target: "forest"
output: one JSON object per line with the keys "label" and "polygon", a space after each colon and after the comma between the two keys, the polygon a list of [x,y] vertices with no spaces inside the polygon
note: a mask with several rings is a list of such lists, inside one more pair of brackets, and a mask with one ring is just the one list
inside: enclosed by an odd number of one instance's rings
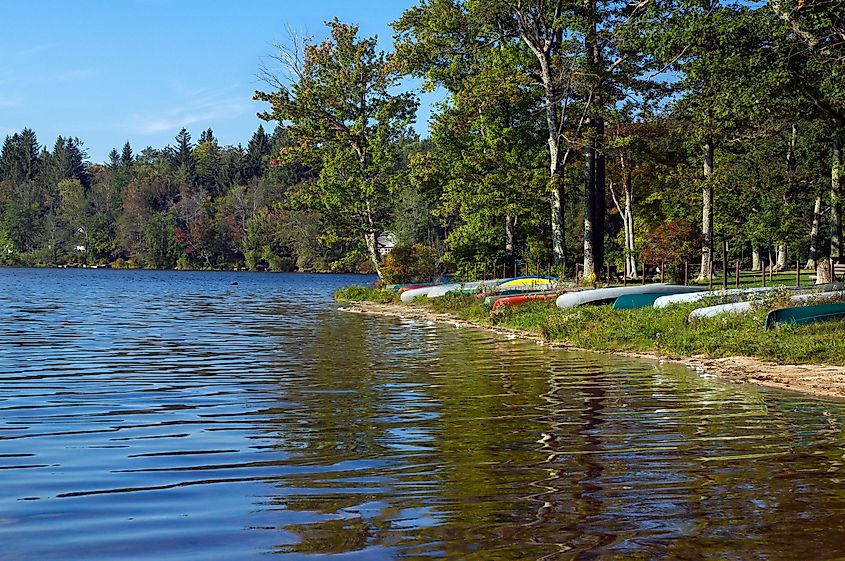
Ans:
{"label": "forest", "polygon": [[[845,127],[845,4],[832,0],[769,0],[763,3],[710,0],[420,0],[393,23],[393,49],[381,51],[376,37],[361,37],[357,24],[328,21],[325,40],[291,37],[260,70],[265,88],[255,93],[256,109],[269,126],[259,128],[245,146],[221,146],[210,128],[195,139],[183,128],[170,146],[134,151],[128,142],[101,165],[89,162],[81,140],[62,136],[49,148],[29,128],[5,138],[0,156],[0,265],[108,265],[117,267],[378,272],[384,278],[424,277],[443,272],[467,276],[500,266],[600,277],[608,267],[634,278],[643,267],[693,262],[702,275],[725,260],[752,269],[810,267],[823,258],[842,259],[842,144]],[[409,79],[445,97],[434,109],[427,136],[421,139],[412,129],[419,101]],[[389,237],[397,245],[386,259],[381,243]]]}

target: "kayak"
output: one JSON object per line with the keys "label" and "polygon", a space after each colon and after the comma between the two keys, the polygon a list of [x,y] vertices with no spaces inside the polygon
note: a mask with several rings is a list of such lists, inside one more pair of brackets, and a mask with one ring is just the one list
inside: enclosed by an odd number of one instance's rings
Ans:
{"label": "kayak", "polygon": [[504,291],[500,293],[493,292],[483,295],[485,304],[493,304],[497,301],[503,298],[521,296],[533,294],[559,294],[561,290],[553,289],[546,289],[544,290],[519,290],[521,291],[514,290]]}
{"label": "kayak", "polygon": [[833,303],[810,305],[776,309],[769,312],[765,320],[765,329],[769,330],[783,323],[788,323],[794,325],[803,325],[843,318],[845,318],[845,303],[840,302],[838,303]]}
{"label": "kayak", "polygon": [[557,298],[556,305],[560,308],[569,308],[587,304],[600,304],[613,302],[621,296],[637,294],[662,294],[701,291],[705,288],[678,285],[658,284],[645,285],[601,288],[563,294]]}
{"label": "kayak", "polygon": [[498,299],[493,303],[493,310],[496,310],[502,307],[513,306],[533,301],[545,301],[557,298],[557,293],[532,293],[534,294],[529,294],[509,296],[505,296]]}
{"label": "kayak", "polygon": [[[688,315],[688,321],[692,321],[698,319],[716,317],[722,315],[737,315],[749,312],[760,304],[759,300],[717,305],[695,309]],[[790,298],[790,303],[795,304],[803,304],[803,303],[829,299],[840,299],[845,298],[845,291],[831,291],[817,292],[795,295]]]}

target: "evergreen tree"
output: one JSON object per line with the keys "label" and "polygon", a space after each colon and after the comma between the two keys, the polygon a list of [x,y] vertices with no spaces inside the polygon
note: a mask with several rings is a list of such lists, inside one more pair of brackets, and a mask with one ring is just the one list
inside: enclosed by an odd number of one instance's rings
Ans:
{"label": "evergreen tree", "polygon": [[208,129],[202,132],[199,137],[198,144],[201,144],[206,142],[215,143],[217,142],[214,136],[212,129],[208,127]]}
{"label": "evergreen tree", "polygon": [[27,181],[32,181],[37,177],[39,162],[39,147],[35,133],[30,129],[26,128],[21,132],[6,137],[0,155],[0,179],[6,179],[17,185]]}
{"label": "evergreen tree", "polygon": [[121,162],[120,155],[115,147],[109,152],[109,167],[113,169],[117,169],[121,166]]}
{"label": "evergreen tree", "polygon": [[187,183],[192,184],[194,180],[195,166],[193,151],[193,146],[191,143],[191,134],[183,127],[176,137],[176,146],[171,151],[174,167],[178,169]]}
{"label": "evergreen tree", "polygon": [[131,167],[134,162],[134,157],[132,149],[128,140],[124,145],[120,157],[120,165],[124,167]]}
{"label": "evergreen tree", "polygon": [[270,136],[266,134],[262,124],[258,128],[248,143],[245,164],[245,178],[250,179],[260,176],[265,171],[266,162],[272,151],[272,145]]}

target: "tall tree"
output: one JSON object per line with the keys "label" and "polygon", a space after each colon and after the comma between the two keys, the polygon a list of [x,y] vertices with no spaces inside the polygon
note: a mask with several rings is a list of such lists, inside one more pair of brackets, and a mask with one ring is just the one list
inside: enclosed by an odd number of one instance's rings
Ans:
{"label": "tall tree", "polygon": [[183,127],[176,136],[176,145],[173,151],[173,158],[175,166],[181,171],[189,182],[193,181],[195,166],[193,151],[193,146],[191,143],[191,134]]}
{"label": "tall tree", "polygon": [[127,141],[124,145],[121,152],[120,158],[120,162],[121,166],[126,167],[131,167],[134,162],[134,155],[131,147],[129,142]]}
{"label": "tall tree", "polygon": [[335,225],[349,228],[363,239],[374,268],[380,273],[380,256],[377,240],[388,217],[389,195],[401,177],[394,146],[414,117],[417,103],[413,94],[392,94],[401,77],[391,56],[376,50],[376,38],[358,38],[358,27],[335,20],[328,23],[331,38],[319,44],[305,42],[300,58],[298,46],[282,50],[279,58],[293,78],[293,83],[285,83],[272,73],[265,75],[277,89],[273,92],[256,92],[256,98],[271,103],[272,111],[262,114],[263,118],[283,123],[297,142],[292,148],[283,150],[279,159],[283,162],[305,162],[320,171],[317,179],[301,199],[310,207],[319,208]]}
{"label": "tall tree", "polygon": [[272,144],[270,136],[266,134],[262,124],[258,128],[247,145],[247,151],[245,165],[245,175],[247,179],[255,178],[261,175],[272,151]]}

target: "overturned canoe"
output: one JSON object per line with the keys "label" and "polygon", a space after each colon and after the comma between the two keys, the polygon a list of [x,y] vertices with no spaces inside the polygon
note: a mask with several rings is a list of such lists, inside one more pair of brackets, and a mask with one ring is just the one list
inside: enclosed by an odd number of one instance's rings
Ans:
{"label": "overturned canoe", "polygon": [[653,308],[664,308],[672,304],[697,302],[709,298],[717,298],[725,304],[754,298],[778,291],[786,291],[794,293],[822,292],[841,289],[845,288],[845,283],[833,283],[823,285],[791,286],[759,287],[754,288],[717,290],[708,290],[703,292],[667,295],[659,297],[653,304]]}
{"label": "overturned canoe", "polygon": [[702,291],[704,288],[678,285],[658,284],[621,287],[600,288],[564,294],[558,297],[556,303],[559,308],[569,308],[587,304],[600,304],[613,302],[621,296],[637,294],[661,294]]}
{"label": "overturned canoe", "polygon": [[436,285],[429,286],[423,287],[406,290],[401,292],[400,296],[401,302],[409,302],[415,298],[420,297],[426,296]]}
{"label": "overturned canoe", "polygon": [[[688,321],[699,319],[716,317],[722,315],[737,315],[749,312],[760,305],[761,300],[750,301],[731,303],[699,308],[692,311],[688,317]],[[810,302],[817,302],[827,300],[836,300],[845,298],[845,291],[837,290],[839,291],[825,291],[794,295],[790,299],[790,303],[795,304],[802,304]]]}
{"label": "overturned canoe", "polygon": [[522,287],[534,287],[538,286],[555,285],[560,281],[557,278],[545,276],[525,276],[521,277],[516,277],[503,280],[496,285],[496,288],[500,289],[504,289]]}
{"label": "overturned canoe", "polygon": [[502,297],[493,302],[493,311],[503,307],[514,306],[533,301],[547,301],[557,298],[557,292],[553,292],[551,293],[536,293],[519,295],[507,296]]}
{"label": "overturned canoe", "polygon": [[499,284],[504,279],[492,279],[490,280],[474,281],[470,282],[445,284],[436,286],[427,291],[425,295],[430,298],[441,297],[451,292],[458,292],[471,293],[481,291]]}
{"label": "overturned canoe", "polygon": [[[644,308],[653,306],[657,299],[673,295],[677,295],[677,291],[673,291],[658,292],[642,294],[643,293],[622,295],[616,298],[613,304],[614,309],[626,310]],[[680,295],[694,294],[696,293],[684,293]]]}
{"label": "overturned canoe", "polygon": [[804,325],[837,319],[845,318],[845,302],[839,302],[837,303],[831,303],[792,307],[776,309],[769,312],[765,320],[765,329],[770,329],[784,323],[788,323],[794,325]]}

